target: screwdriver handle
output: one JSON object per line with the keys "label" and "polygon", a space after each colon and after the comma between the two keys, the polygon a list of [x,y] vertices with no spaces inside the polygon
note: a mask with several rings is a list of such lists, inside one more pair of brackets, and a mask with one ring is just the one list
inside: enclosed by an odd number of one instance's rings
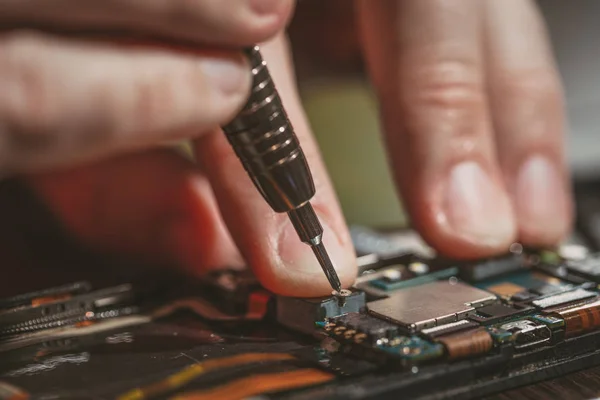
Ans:
{"label": "screwdriver handle", "polygon": [[257,46],[245,50],[251,64],[252,72],[252,90],[249,100],[237,117],[223,128],[227,138],[258,190],[275,212],[288,212],[306,204],[315,195],[315,188],[311,173],[304,154],[270,75],[266,63],[261,56],[259,48]]}

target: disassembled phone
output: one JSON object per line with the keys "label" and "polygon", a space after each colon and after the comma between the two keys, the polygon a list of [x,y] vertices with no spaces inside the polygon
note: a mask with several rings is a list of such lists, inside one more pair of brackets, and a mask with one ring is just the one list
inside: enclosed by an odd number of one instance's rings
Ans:
{"label": "disassembled phone", "polygon": [[305,299],[279,297],[264,290],[248,271],[216,271],[199,282],[155,282],[151,285],[132,282],[95,289],[87,282],[77,282],[13,297],[0,301],[0,399],[266,399],[330,399],[405,398],[410,399],[475,398],[600,364],[600,256],[579,243],[568,243],[556,250],[530,250],[516,244],[502,257],[467,263],[438,258],[412,231],[380,233],[355,227],[352,231],[360,268],[356,284],[346,296]]}

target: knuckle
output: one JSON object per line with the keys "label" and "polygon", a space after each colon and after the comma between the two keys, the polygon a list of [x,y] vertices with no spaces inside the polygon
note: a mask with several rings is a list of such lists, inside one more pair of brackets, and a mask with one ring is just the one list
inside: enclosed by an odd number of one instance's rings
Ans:
{"label": "knuckle", "polygon": [[478,67],[474,64],[454,61],[430,64],[421,63],[417,73],[410,72],[411,76],[402,80],[400,105],[405,119],[407,139],[419,142],[428,140],[423,132],[436,132],[435,137],[442,137],[449,143],[463,144],[467,141],[480,137],[486,129],[487,102],[484,87]]}
{"label": "knuckle", "polygon": [[409,98],[417,107],[438,108],[445,110],[451,110],[469,112],[480,109],[485,103],[485,92],[480,72],[476,66],[462,61],[458,62],[440,62],[429,66],[422,66],[413,81],[411,90],[412,94]]}

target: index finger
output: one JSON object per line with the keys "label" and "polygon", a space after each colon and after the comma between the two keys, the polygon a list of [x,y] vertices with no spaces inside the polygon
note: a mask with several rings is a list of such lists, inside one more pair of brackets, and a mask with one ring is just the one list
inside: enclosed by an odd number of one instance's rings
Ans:
{"label": "index finger", "polygon": [[29,0],[31,1],[3,2],[0,6],[0,22],[18,27],[42,26],[48,28],[66,30],[74,29],[99,30],[103,32],[107,29],[116,30],[124,30],[128,33],[137,33],[157,35],[178,39],[239,46],[253,44],[267,39],[283,28],[293,9],[294,0],[116,0],[99,2],[94,0]]}
{"label": "index finger", "polygon": [[[271,210],[252,183],[222,132],[218,131],[201,137],[196,144],[198,159],[210,180],[219,204],[223,218],[238,247],[265,287],[275,292],[291,296],[319,296],[331,293],[331,288],[310,247],[301,242],[294,228],[285,214],[276,214]],[[346,287],[353,283],[356,276],[356,269],[354,252],[346,225],[307,121],[302,111],[295,87],[293,73],[284,38],[280,36],[261,48],[262,52],[307,159],[315,181],[316,195],[311,201],[324,229],[323,240],[342,283]]]}

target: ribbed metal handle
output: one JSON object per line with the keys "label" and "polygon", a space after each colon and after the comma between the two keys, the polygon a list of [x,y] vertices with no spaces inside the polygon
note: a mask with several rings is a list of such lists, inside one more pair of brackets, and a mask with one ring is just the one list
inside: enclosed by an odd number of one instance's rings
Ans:
{"label": "ribbed metal handle", "polygon": [[266,63],[262,58],[258,46],[245,50],[251,63],[253,79],[252,92],[248,102],[236,118],[223,128],[228,139],[257,188],[275,212],[288,212],[304,204],[314,196],[315,189],[311,174],[303,152],[282,104],[281,100],[269,73]]}

